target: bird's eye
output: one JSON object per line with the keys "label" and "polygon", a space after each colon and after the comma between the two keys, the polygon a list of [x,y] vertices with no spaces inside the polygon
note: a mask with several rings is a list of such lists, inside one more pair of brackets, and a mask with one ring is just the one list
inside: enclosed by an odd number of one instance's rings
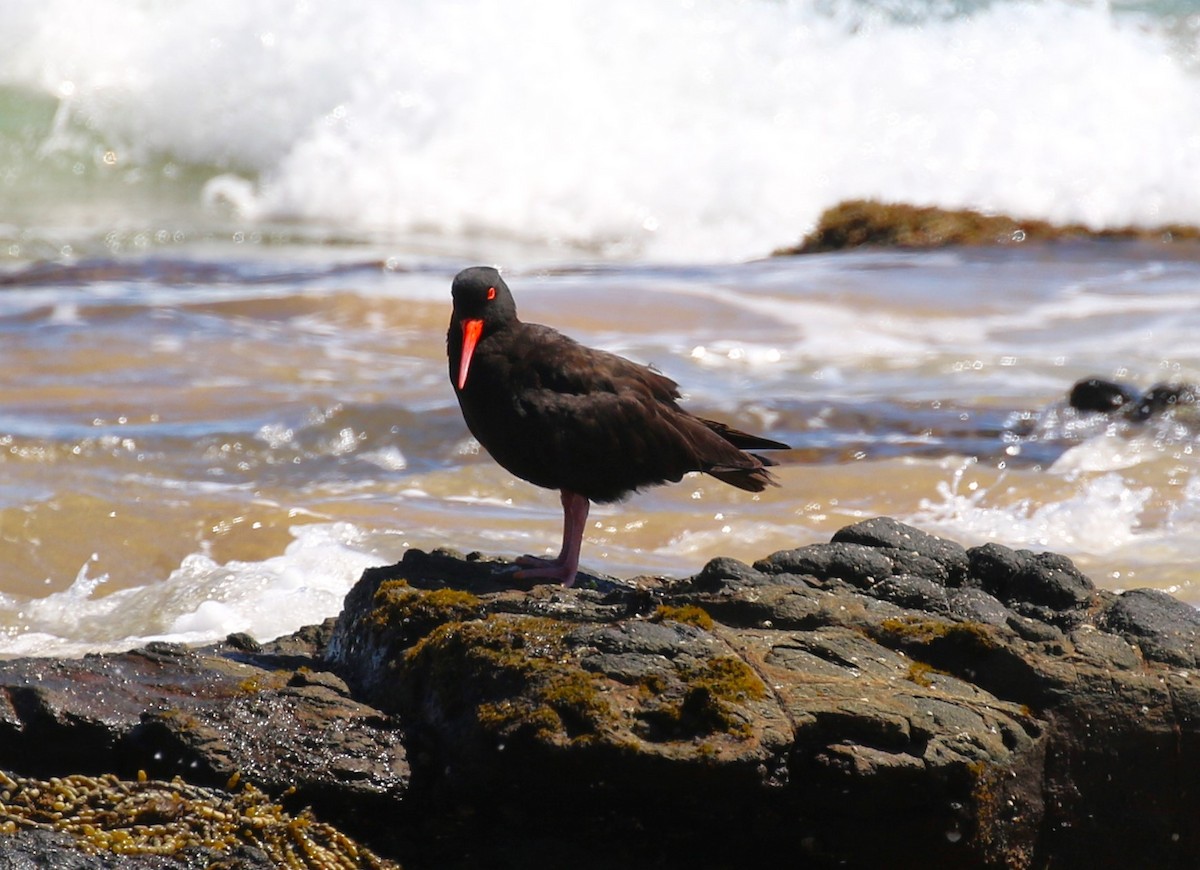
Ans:
{"label": "bird's eye", "polygon": [[487,300],[489,301],[493,300],[496,296],[496,290],[494,286],[488,288],[487,295]]}

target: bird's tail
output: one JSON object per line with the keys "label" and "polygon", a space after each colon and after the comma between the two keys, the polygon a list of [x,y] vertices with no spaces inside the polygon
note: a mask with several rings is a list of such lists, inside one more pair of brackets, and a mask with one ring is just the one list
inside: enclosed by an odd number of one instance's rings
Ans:
{"label": "bird's tail", "polygon": [[718,466],[705,469],[706,473],[725,483],[750,492],[761,492],[768,486],[780,486],[766,466],[777,464],[772,460],[752,454],[742,454],[749,459],[758,460],[757,466],[743,467]]}
{"label": "bird's tail", "polygon": [[[744,450],[792,449],[787,444],[747,433],[720,422],[700,418],[704,425],[728,442],[738,448]],[[765,464],[770,465],[776,463],[757,457]]]}
{"label": "bird's tail", "polygon": [[717,421],[701,419],[705,426],[739,451],[735,461],[716,462],[704,471],[719,480],[746,491],[761,492],[768,486],[779,485],[767,467],[778,464],[773,460],[755,453],[741,452],[746,450],[791,449],[787,444],[747,433]]}

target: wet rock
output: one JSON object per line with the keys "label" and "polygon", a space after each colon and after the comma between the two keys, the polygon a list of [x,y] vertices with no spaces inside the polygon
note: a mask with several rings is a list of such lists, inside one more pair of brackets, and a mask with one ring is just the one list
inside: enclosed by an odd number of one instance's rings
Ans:
{"label": "wet rock", "polygon": [[1095,585],[1076,568],[1067,557],[1051,553],[1033,555],[1022,567],[1011,576],[996,596],[1018,612],[1052,625],[1071,626],[1082,623],[1095,599]]}
{"label": "wet rock", "polygon": [[1090,413],[1101,413],[1136,423],[1144,423],[1175,411],[1189,410],[1188,421],[1195,424],[1195,406],[1200,395],[1200,388],[1190,384],[1160,383],[1153,386],[1143,394],[1134,386],[1093,377],[1080,380],[1074,384],[1068,395],[1068,405],[1075,410]]}
{"label": "wet rock", "polygon": [[1103,598],[1097,594],[1093,583],[1076,568],[1067,557],[1051,553],[1035,554],[1026,550],[1015,550],[992,543],[968,550],[969,565],[967,585],[980,588],[1017,614],[1026,618],[1027,631],[1014,621],[1015,629],[1032,637],[1040,634],[1044,636],[1046,627],[1071,627],[1082,623]]}
{"label": "wet rock", "polygon": [[971,548],[968,552],[968,560],[969,584],[978,586],[995,597],[1005,595],[1009,587],[1011,578],[1024,569],[1035,555],[1027,550],[1016,550],[994,543],[989,543],[978,547]]}
{"label": "wet rock", "polygon": [[220,790],[233,771],[297,807],[302,804],[410,868],[483,866],[749,866],[788,857],[800,867],[997,868],[1197,865],[1200,838],[1185,821],[1200,816],[1200,683],[1195,672],[1200,623],[1195,611],[1160,591],[1102,592],[1063,557],[988,545],[970,549],[882,517],[843,529],[828,543],[779,551],[751,565],[719,558],[685,580],[587,578],[576,588],[512,586],[510,563],[448,552],[409,551],[400,564],[363,573],[336,622],[261,646],[242,636],[205,651],[158,645],[123,655],[0,663],[0,765],[52,777],[73,770],[176,776]]}
{"label": "wet rock", "polygon": [[1068,395],[1068,402],[1071,407],[1081,411],[1111,413],[1138,400],[1138,392],[1130,386],[1093,377],[1080,380],[1074,384]]}
{"label": "wet rock", "polygon": [[[31,829],[4,836],[0,841],[0,870],[44,870],[48,868],[70,868],[74,870],[148,870],[207,870],[222,857],[212,850],[194,850],[188,855],[159,856],[148,854],[123,856],[118,859],[110,853],[82,851],[75,840],[66,834],[43,830]],[[239,850],[236,858],[238,870],[275,870],[276,866],[266,855],[256,850]]]}
{"label": "wet rock", "polygon": [[1170,410],[1186,406],[1194,406],[1197,401],[1197,387],[1185,384],[1159,384],[1149,389],[1131,412],[1131,418],[1140,421],[1144,421]]}
{"label": "wet rock", "polygon": [[0,833],[8,835],[0,852],[0,861],[55,867],[96,866],[87,856],[98,856],[99,866],[220,868],[297,867],[387,868],[395,866],[305,811],[293,816],[252,785],[230,783],[225,791],[203,788],[176,778],[168,782],[139,777],[136,781],[123,780],[113,775],[89,776],[78,774],[44,780],[0,774]]}
{"label": "wet rock", "polygon": [[[833,536],[832,541],[854,543],[876,548],[892,557],[898,569],[907,573],[924,574],[934,579],[944,578],[944,582],[950,585],[961,585],[969,569],[969,560],[966,550],[957,543],[942,539],[889,518],[881,517],[864,521],[841,529]],[[940,567],[931,570],[930,563]]]}
{"label": "wet rock", "polygon": [[756,571],[771,575],[786,575],[809,576],[821,581],[842,580],[856,586],[869,587],[895,573],[895,562],[885,553],[874,547],[859,544],[834,542],[827,544],[816,544],[794,549],[777,552],[753,564]]}
{"label": "wet rock", "polygon": [[45,777],[74,773],[114,773],[128,779],[181,777],[200,785],[223,786],[236,775],[277,796],[286,793],[291,804],[317,808],[333,820],[396,811],[408,782],[408,766],[398,727],[380,712],[351,698],[344,682],[312,655],[300,656],[294,642],[284,642],[285,656],[267,649],[248,656],[239,643],[202,651],[161,643],[120,655],[92,655],[70,660],[29,659],[0,662],[0,768]]}
{"label": "wet rock", "polygon": [[[567,806],[571,817],[599,815],[630,844],[648,824],[682,856],[690,822],[725,789],[737,790],[725,846],[745,859],[767,842],[779,845],[781,824],[796,851],[812,862],[861,866],[1034,866],[1061,843],[1081,844],[1058,831],[1083,829],[1098,837],[1101,826],[1076,820],[1063,797],[1086,782],[1103,815],[1120,803],[1089,776],[1104,753],[1078,735],[1086,723],[1103,721],[1123,740],[1137,742],[1142,705],[1177,719],[1165,694],[1151,694],[1143,660],[1126,640],[1086,623],[1110,602],[1068,560],[990,545],[971,551],[890,520],[875,520],[842,530],[831,543],[775,553],[752,566],[716,559],[697,575],[634,600],[631,592],[550,592],[555,608],[485,601],[482,615],[465,622],[449,620],[412,642],[404,666],[371,683],[373,702],[402,716],[431,767],[414,770],[414,787],[428,802],[478,818],[487,811],[478,796],[499,793],[506,832],[570,824],[555,814]],[[712,625],[672,624],[654,614],[682,606],[702,609]],[[872,838],[861,838],[862,820],[890,808]],[[531,808],[516,797],[532,793],[553,797]],[[1159,764],[1131,793],[1145,788],[1166,770]],[[1046,781],[1051,757],[1061,767],[1062,781]],[[603,603],[608,624],[590,624]],[[1079,850],[1099,861],[1102,849]],[[534,612],[550,621],[525,622]]]}
{"label": "wet rock", "polygon": [[1138,647],[1146,657],[1169,664],[1189,668],[1196,667],[1200,636],[1200,613],[1164,592],[1150,589],[1135,589],[1127,592],[1117,598],[1104,616],[1102,625]]}
{"label": "wet rock", "polygon": [[699,573],[691,580],[696,587],[712,591],[724,588],[733,589],[773,584],[777,582],[768,575],[780,572],[768,571],[765,575],[763,570],[759,568],[757,563],[753,568],[735,559],[727,557],[718,557],[709,561]]}

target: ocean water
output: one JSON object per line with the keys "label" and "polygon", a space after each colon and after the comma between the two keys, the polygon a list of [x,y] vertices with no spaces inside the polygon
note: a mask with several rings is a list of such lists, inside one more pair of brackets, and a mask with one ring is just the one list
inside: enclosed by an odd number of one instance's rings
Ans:
{"label": "ocean water", "polygon": [[32,255],[167,246],[202,233],[208,219],[233,215],[258,228],[282,222],[286,234],[346,241],[420,234],[458,254],[462,238],[528,242],[569,260],[619,257],[681,262],[743,260],[796,241],[830,204],[860,196],[983,209],[1097,226],[1200,221],[1200,93],[1196,85],[1200,15],[1190,1],[1068,2],[1061,0],[799,0],[588,0],[567,4],[544,0],[330,4],[277,0],[247,4],[215,0],[8,0],[0,4],[0,107],[8,242]]}
{"label": "ocean water", "polygon": [[154,637],[201,642],[241,630],[265,639],[332,615],[363,567],[396,561],[407,547],[447,546],[502,555],[557,550],[558,498],[505,475],[467,436],[446,377],[444,342],[452,274],[475,261],[503,265],[523,316],[657,367],[682,383],[690,407],[787,441],[778,489],[753,497],[699,476],[594,511],[584,543],[583,568],[612,574],[691,574],[716,554],[748,559],[824,539],[843,524],[885,513],[969,545],[989,541],[1066,553],[1106,589],[1156,586],[1200,604],[1196,420],[1187,407],[1142,424],[1073,413],[1063,400],[1075,379],[1096,375],[1136,384],[1200,381],[1200,249],[1181,243],[1087,243],[923,252],[871,251],[769,259],[813,228],[821,210],[853,196],[978,209],[1103,227],[1200,222],[1200,15],[1186,2],[691,2],[235,3],[0,0],[0,631],[0,656],[124,648]]}

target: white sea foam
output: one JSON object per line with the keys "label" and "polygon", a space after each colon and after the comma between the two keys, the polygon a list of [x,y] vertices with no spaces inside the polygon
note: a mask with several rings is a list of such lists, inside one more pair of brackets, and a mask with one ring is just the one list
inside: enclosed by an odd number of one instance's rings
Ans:
{"label": "white sea foam", "polygon": [[1002,496],[1008,485],[1003,476],[990,487],[969,483],[968,464],[955,469],[948,481],[938,484],[938,499],[925,499],[907,522],[962,542],[975,543],[998,541],[1010,546],[1052,550],[1070,555],[1081,553],[1110,553],[1133,544],[1143,532],[1138,528],[1144,511],[1153,494],[1151,488],[1132,486],[1116,472],[1079,476],[1077,486],[1066,496],[1036,501],[1029,497],[1009,504]]}
{"label": "white sea foam", "polygon": [[97,597],[94,592],[106,579],[89,577],[86,563],[69,589],[39,599],[19,600],[10,595],[0,600],[0,655],[71,655],[86,652],[126,650],[155,639],[186,643],[215,641],[233,632],[245,632],[265,641],[338,614],[345,595],[364,570],[383,561],[363,544],[363,533],[348,523],[301,525],[293,529],[294,541],[279,555],[257,562],[218,563],[202,552],[188,555],[166,580]]}
{"label": "white sea foam", "polygon": [[1067,449],[1051,466],[1049,471],[1056,474],[1071,475],[1093,472],[1114,471],[1133,467],[1146,460],[1149,454],[1157,455],[1145,438],[1108,437],[1100,435]]}
{"label": "white sea foam", "polygon": [[59,105],[55,122],[32,143],[37,155],[76,154],[83,171],[132,173],[170,161],[164,177],[175,178],[181,164],[199,167],[209,183],[195,197],[253,218],[307,219],[350,232],[480,233],[584,246],[598,254],[708,260],[761,255],[809,231],[822,209],[844,198],[862,196],[973,207],[1096,225],[1199,221],[1200,86],[1191,67],[1195,33],[1169,18],[1101,2],[888,3],[880,13],[855,0],[644,2],[640,0],[471,0],[459,3],[176,2],[169,4],[100,0],[48,0],[9,6],[0,38],[0,86],[38,92]]}

